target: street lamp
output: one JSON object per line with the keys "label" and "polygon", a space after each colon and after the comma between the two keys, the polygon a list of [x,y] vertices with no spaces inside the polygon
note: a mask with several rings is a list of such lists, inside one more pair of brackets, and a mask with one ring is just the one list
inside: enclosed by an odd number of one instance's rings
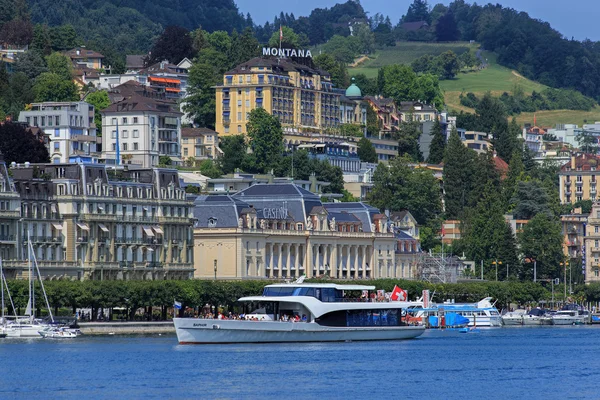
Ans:
{"label": "street lamp", "polygon": [[214,279],[216,282],[217,278],[217,261],[218,260],[214,259]]}
{"label": "street lamp", "polygon": [[498,281],[498,265],[502,265],[502,261],[494,260],[496,261],[492,261],[492,264],[495,265],[496,271],[496,281]]}

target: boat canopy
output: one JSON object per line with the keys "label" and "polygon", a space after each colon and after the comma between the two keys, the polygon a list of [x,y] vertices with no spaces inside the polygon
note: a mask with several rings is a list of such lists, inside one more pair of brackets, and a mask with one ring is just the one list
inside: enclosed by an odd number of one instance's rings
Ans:
{"label": "boat canopy", "polygon": [[301,287],[324,288],[333,288],[337,290],[354,291],[358,291],[367,290],[372,291],[376,289],[376,286],[364,285],[344,285],[329,283],[286,283],[284,284],[276,284],[266,285],[265,288],[278,288],[285,287],[283,288],[296,287]]}

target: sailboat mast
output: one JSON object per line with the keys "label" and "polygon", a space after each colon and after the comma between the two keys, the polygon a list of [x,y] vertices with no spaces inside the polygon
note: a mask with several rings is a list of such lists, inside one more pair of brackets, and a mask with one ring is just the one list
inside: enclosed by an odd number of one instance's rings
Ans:
{"label": "sailboat mast", "polygon": [[27,242],[28,246],[28,265],[29,271],[30,293],[31,315],[30,317],[32,322],[35,318],[35,288],[34,286],[35,282],[33,278],[33,270],[31,261],[32,255],[32,245],[30,239],[29,228],[28,230],[27,236],[28,238]]}

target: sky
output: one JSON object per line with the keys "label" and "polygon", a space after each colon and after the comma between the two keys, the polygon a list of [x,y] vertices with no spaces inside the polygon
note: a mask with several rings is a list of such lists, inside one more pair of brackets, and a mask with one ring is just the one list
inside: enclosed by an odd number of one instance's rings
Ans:
{"label": "sky", "polygon": [[[577,40],[583,40],[587,38],[596,41],[600,41],[600,32],[597,28],[597,17],[600,12],[600,1],[596,0],[498,0],[491,1],[485,0],[478,0],[477,4],[499,3],[506,7],[526,12],[533,18],[549,22],[551,26],[569,39],[573,37]],[[267,21],[273,21],[273,18],[281,12],[293,13],[297,17],[307,15],[315,8],[328,8],[338,3],[342,3],[347,0],[236,0],[239,10],[245,14],[249,12],[255,23],[262,24]],[[394,25],[406,11],[413,0],[361,0],[361,3],[370,16],[378,12],[390,16]],[[430,6],[438,3],[449,4],[452,0],[429,0]],[[471,4],[474,1],[468,0]]]}

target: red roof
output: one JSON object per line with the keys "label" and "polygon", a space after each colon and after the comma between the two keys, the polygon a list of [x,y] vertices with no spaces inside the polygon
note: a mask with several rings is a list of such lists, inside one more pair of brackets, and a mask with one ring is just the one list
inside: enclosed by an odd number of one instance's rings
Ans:
{"label": "red roof", "polygon": [[505,161],[495,154],[494,154],[493,158],[496,170],[497,170],[500,175],[501,179],[505,178],[509,170],[509,166]]}

